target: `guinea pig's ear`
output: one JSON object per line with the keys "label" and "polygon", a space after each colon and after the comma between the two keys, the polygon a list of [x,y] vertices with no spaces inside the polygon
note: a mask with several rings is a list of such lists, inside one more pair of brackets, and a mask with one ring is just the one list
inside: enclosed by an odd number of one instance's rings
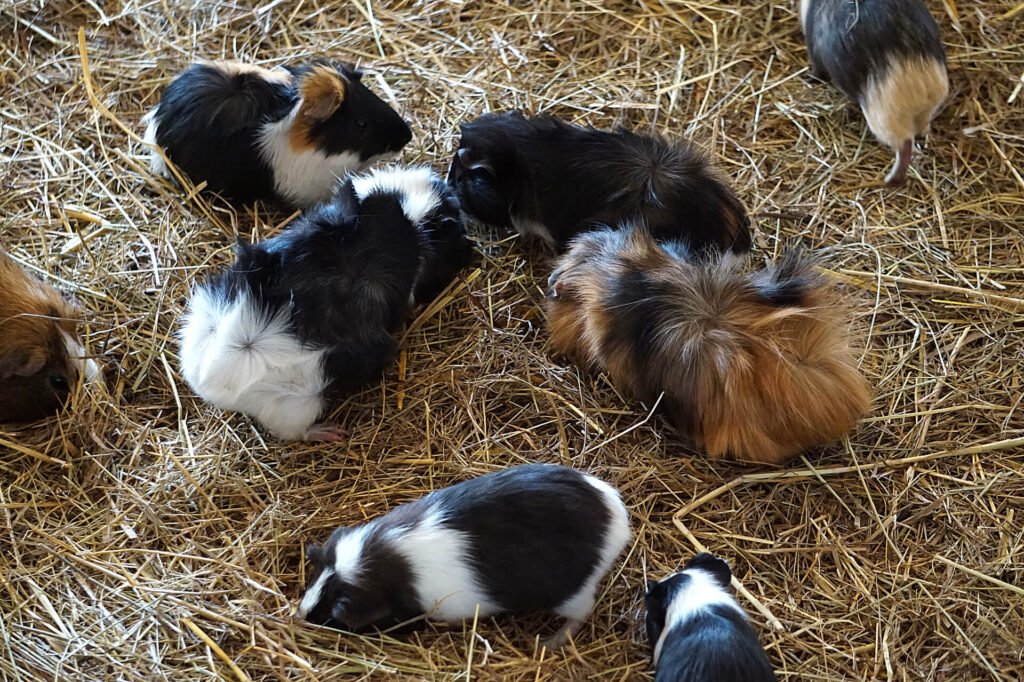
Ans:
{"label": "guinea pig's ear", "polygon": [[727,562],[709,553],[703,552],[693,557],[686,565],[685,569],[700,569],[707,572],[723,587],[728,587],[731,581],[732,573]]}
{"label": "guinea pig's ear", "polygon": [[0,357],[0,379],[8,379],[13,376],[26,377],[33,376],[43,369],[47,359],[45,351],[39,348],[26,349],[22,348],[13,350]]}
{"label": "guinea pig's ear", "polygon": [[322,545],[315,543],[311,543],[306,546],[305,555],[306,560],[318,567],[322,565],[323,563],[324,550]]}
{"label": "guinea pig's ear", "polygon": [[329,67],[318,65],[301,76],[299,87],[301,99],[299,116],[315,121],[323,121],[331,117],[343,103],[346,92],[346,84],[341,74]]}
{"label": "guinea pig's ear", "polygon": [[457,152],[458,161],[465,170],[481,170],[493,176],[495,174],[493,166],[488,160],[482,158],[475,154],[471,148],[465,147],[460,147]]}

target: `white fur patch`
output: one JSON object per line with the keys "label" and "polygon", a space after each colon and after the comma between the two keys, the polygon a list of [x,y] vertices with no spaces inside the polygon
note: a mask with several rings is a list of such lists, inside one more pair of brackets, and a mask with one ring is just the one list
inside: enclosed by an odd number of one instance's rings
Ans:
{"label": "white fur patch", "polygon": [[894,56],[881,78],[873,76],[868,80],[860,100],[861,108],[870,129],[878,140],[895,150],[903,143],[927,131],[928,125],[943,103],[948,94],[948,77],[945,67],[936,59],[919,57],[907,58]]}
{"label": "white fur patch", "polygon": [[143,138],[143,142],[150,146],[147,149],[149,156],[149,168],[154,174],[166,177],[171,177],[163,157],[160,152],[157,142],[158,123],[156,117],[159,105],[152,109],[142,118],[141,122],[147,126]]}
{"label": "white fur patch", "polygon": [[540,238],[549,244],[553,245],[555,241],[549,229],[541,223],[535,221],[522,219],[513,215],[510,216],[513,226],[519,234],[525,237],[532,235]]}
{"label": "white fur patch", "polygon": [[339,539],[334,548],[334,559],[333,568],[335,573],[342,579],[348,582],[355,582],[362,568],[360,563],[364,545],[370,529],[370,525],[365,525],[352,530]]}
{"label": "white fur patch", "polygon": [[684,623],[702,611],[716,605],[726,606],[734,609],[746,619],[746,615],[731,595],[716,581],[712,575],[703,569],[694,568],[683,571],[690,578],[683,589],[674,594],[672,600],[667,609],[664,628],[655,647],[653,656],[655,664],[657,664],[664,641],[672,629]]}
{"label": "white fur patch", "polygon": [[323,350],[310,348],[300,343],[289,331],[287,310],[269,319],[244,295],[229,303],[201,285],[193,294],[180,336],[180,359],[183,377],[198,395],[222,409],[238,411],[253,416],[278,438],[290,440],[303,439],[323,408],[322,392],[328,383],[322,367]]}
{"label": "white fur patch", "polygon": [[461,532],[442,526],[442,512],[433,508],[416,526],[394,542],[394,547],[409,563],[415,577],[414,584],[418,601],[428,617],[447,622],[456,622],[473,617],[478,605],[481,618],[500,612],[500,607],[491,601],[479,586],[479,581],[470,564],[470,540]]}
{"label": "white fur patch", "polygon": [[429,167],[423,166],[404,167],[391,166],[385,168],[374,170],[366,174],[352,177],[353,188],[360,201],[375,193],[395,193],[401,195],[401,204],[403,212],[414,225],[418,225],[432,211],[440,204],[441,198],[435,184],[440,179]]}
{"label": "white fur patch", "polygon": [[583,479],[596,489],[604,499],[604,503],[610,514],[609,525],[600,552],[598,561],[592,573],[578,591],[555,610],[559,614],[571,620],[581,621],[588,617],[593,607],[598,584],[606,575],[630,539],[631,535],[629,515],[617,491],[607,483],[594,477],[586,475]]}
{"label": "white fur patch", "polygon": [[327,582],[334,574],[333,570],[326,566],[321,572],[316,581],[305,592],[294,616],[301,619],[306,617],[316,606],[320,600],[323,589]]}
{"label": "white fur patch", "polygon": [[61,334],[68,354],[69,360],[77,366],[78,370],[82,375],[86,383],[92,382],[100,378],[101,373],[99,367],[95,361],[84,357],[85,353],[84,348],[78,340],[62,330]]}
{"label": "white fur patch", "polygon": [[358,169],[363,165],[357,152],[346,152],[334,155],[329,155],[318,149],[295,150],[291,145],[290,134],[300,105],[296,104],[292,112],[281,120],[266,124],[260,134],[260,154],[272,169],[277,193],[300,207],[307,207],[330,199],[339,179]]}
{"label": "white fur patch", "polygon": [[811,0],[800,0],[799,7],[799,17],[802,31],[806,34],[806,21],[811,2]]}

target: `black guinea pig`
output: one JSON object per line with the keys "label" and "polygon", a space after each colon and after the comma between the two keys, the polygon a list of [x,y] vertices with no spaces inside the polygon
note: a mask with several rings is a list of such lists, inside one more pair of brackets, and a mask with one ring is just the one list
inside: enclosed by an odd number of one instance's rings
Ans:
{"label": "black guinea pig", "polygon": [[773,682],[776,678],[769,660],[746,616],[729,591],[731,572],[726,562],[707,553],[700,553],[690,560],[683,570],[657,582],[649,582],[646,597],[646,628],[656,670],[654,682]]}
{"label": "black guinea pig", "polygon": [[652,135],[643,135],[620,129],[611,132],[573,125],[549,116],[526,118],[517,111],[500,114],[487,114],[461,127],[461,143],[452,161],[447,181],[456,189],[467,214],[484,223],[539,236],[561,250],[576,233],[606,225],[615,226],[628,222],[644,224],[657,239],[680,239],[696,252],[711,249],[741,252],[750,250],[749,220],[742,203],[696,147],[684,141],[670,142]]}
{"label": "black guinea pig", "polygon": [[[408,123],[360,81],[362,73],[347,64],[317,60],[307,64],[269,69],[239,62],[219,61],[192,64],[165,88],[159,103],[143,120],[147,125],[144,141],[162,147],[166,155],[195,185],[205,181],[207,189],[241,202],[275,198],[300,209],[331,198],[340,177],[364,168],[380,157],[398,152],[412,139]],[[156,173],[172,177],[158,150],[151,149],[150,167]]]}
{"label": "black guinea pig", "polygon": [[884,180],[889,184],[903,183],[910,163],[915,137],[926,132],[931,121],[947,97],[949,88],[945,54],[937,24],[921,0],[800,0],[800,19],[814,75],[832,82],[850,98],[858,102],[870,129],[877,139],[893,149],[896,155],[894,165]]}
{"label": "black guinea pig", "polygon": [[373,628],[384,629],[423,615],[446,623],[507,612],[548,611],[567,619],[562,629],[545,643],[551,648],[561,646],[589,615],[594,605],[597,587],[630,539],[629,516],[616,490],[606,483],[576,470],[555,465],[529,464],[474,478],[434,492],[359,526],[338,528],[324,546],[310,545],[306,554],[314,569],[295,615],[313,622],[355,632]]}
{"label": "black guinea pig", "polygon": [[472,257],[472,247],[465,234],[457,201],[442,179],[426,167],[378,169],[346,180],[334,200],[307,211],[276,236],[254,245],[239,243],[234,265],[195,287],[180,335],[180,359],[183,377],[198,395],[219,407],[249,414],[280,439],[337,440],[344,434],[336,426],[314,423],[325,409],[327,399],[352,393],[380,376],[396,352],[396,335],[413,304],[426,301],[445,287]]}
{"label": "black guinea pig", "polygon": [[7,254],[0,250],[0,423],[32,421],[57,412],[67,399],[79,377],[91,382],[101,377],[97,362],[87,358],[76,330],[77,310],[54,289],[30,276]]}

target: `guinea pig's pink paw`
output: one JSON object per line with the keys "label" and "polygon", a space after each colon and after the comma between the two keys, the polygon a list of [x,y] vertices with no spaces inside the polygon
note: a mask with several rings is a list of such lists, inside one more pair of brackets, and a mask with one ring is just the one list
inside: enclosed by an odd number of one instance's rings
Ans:
{"label": "guinea pig's pink paw", "polygon": [[340,442],[346,439],[349,435],[347,431],[339,426],[331,424],[315,424],[306,431],[305,440],[310,441],[333,442]]}

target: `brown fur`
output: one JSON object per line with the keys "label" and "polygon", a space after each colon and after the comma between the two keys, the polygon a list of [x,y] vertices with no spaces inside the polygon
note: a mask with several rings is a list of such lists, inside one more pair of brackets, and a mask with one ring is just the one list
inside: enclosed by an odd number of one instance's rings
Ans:
{"label": "brown fur", "polygon": [[254,74],[258,75],[268,82],[274,82],[288,85],[293,81],[292,73],[282,69],[270,69],[259,65],[230,60],[216,60],[210,61],[198,60],[202,63],[218,69],[230,76],[245,74]]}
{"label": "brown fur", "polygon": [[323,65],[317,65],[300,77],[299,88],[301,99],[299,110],[290,135],[290,143],[293,149],[304,150],[313,147],[310,131],[313,126],[331,117],[343,103],[346,92],[345,78],[338,71]]}
{"label": "brown fur", "polygon": [[58,292],[28,275],[4,252],[0,250],[0,422],[32,420],[58,409],[66,394],[54,389],[49,379],[54,376],[64,377],[70,386],[77,376],[77,364],[70,359],[62,331],[77,339],[75,324],[76,311]]}
{"label": "brown fur", "polygon": [[[867,382],[857,368],[846,333],[846,312],[831,286],[815,274],[811,261],[791,254],[767,270],[746,274],[737,259],[728,256],[692,263],[665,250],[641,231],[617,236],[611,231],[599,231],[579,237],[552,274],[553,294],[547,306],[554,349],[606,370],[615,384],[651,405],[658,400],[671,422],[713,457],[730,457],[746,461],[780,463],[806,449],[835,440],[850,430],[871,404]],[[797,292],[797,300],[771,300],[766,291]]]}

